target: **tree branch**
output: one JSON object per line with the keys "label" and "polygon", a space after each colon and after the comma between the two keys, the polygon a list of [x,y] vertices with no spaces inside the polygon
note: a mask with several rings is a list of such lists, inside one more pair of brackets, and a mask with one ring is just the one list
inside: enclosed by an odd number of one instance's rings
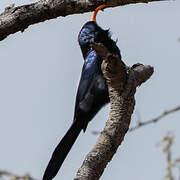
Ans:
{"label": "tree branch", "polygon": [[155,118],[144,122],[140,122],[135,126],[129,129],[129,131],[133,131],[143,126],[154,123],[158,122],[160,120],[166,116],[171,114],[180,110],[180,106],[178,106],[174,108],[164,112]]}
{"label": "tree branch", "polygon": [[22,176],[17,175],[7,171],[0,170],[0,178],[3,177],[5,177],[9,179],[20,180],[37,180],[33,178],[28,174],[28,173]]}
{"label": "tree branch", "polygon": [[15,33],[19,31],[23,32],[30,25],[34,24],[62,16],[63,17],[69,15],[83,13],[92,11],[99,5],[103,4],[107,4],[108,7],[120,6],[129,4],[140,3],[145,3],[157,1],[166,1],[164,0],[100,0],[47,0],[41,0],[37,2],[27,5],[20,6],[16,7],[12,6],[6,8],[4,12],[0,15],[0,40],[6,39],[5,38],[9,35]]}
{"label": "tree branch", "polygon": [[180,163],[180,158],[177,158],[173,160],[172,157],[173,153],[172,155],[172,146],[174,143],[175,136],[172,134],[174,133],[168,132],[168,134],[161,139],[160,143],[156,144],[159,146],[159,145],[163,145],[163,149],[162,150],[166,155],[166,167],[167,175],[164,177],[168,180],[174,180],[175,178],[173,176],[173,169],[179,165]]}
{"label": "tree branch", "polygon": [[116,152],[118,147],[123,140],[125,135],[128,130],[132,113],[133,113],[135,103],[134,96],[136,91],[136,87],[142,83],[149,79],[153,72],[153,67],[149,66],[145,66],[141,64],[134,65],[132,68],[126,67],[124,63],[119,59],[119,57],[109,53],[107,49],[101,44],[93,43],[92,41],[92,48],[96,50],[96,52],[104,58],[102,65],[102,70],[108,86],[111,107],[109,116],[108,120],[95,145],[91,151],[89,152],[80,168],[77,173],[75,180],[98,180],[102,174],[106,166]]}

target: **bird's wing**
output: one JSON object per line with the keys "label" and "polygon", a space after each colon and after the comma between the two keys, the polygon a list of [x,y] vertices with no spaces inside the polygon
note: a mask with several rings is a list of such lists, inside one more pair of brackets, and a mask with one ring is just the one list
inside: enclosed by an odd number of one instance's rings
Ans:
{"label": "bird's wing", "polygon": [[92,105],[93,99],[94,97],[92,93],[91,94],[91,90],[93,86],[95,80],[94,78],[95,74],[93,73],[95,73],[95,69],[92,69],[88,70],[84,68],[83,67],[84,71],[83,69],[82,73],[78,89],[76,99],[75,110],[76,112],[79,107],[82,111],[87,112],[88,112]]}
{"label": "bird's wing", "polygon": [[92,90],[97,81],[95,77],[99,74],[99,58],[95,52],[94,50],[86,59],[82,70],[81,77],[77,93],[75,107],[75,118],[77,114],[76,114],[79,110],[84,112],[86,113],[90,111],[93,103],[95,99],[94,93],[92,93]]}

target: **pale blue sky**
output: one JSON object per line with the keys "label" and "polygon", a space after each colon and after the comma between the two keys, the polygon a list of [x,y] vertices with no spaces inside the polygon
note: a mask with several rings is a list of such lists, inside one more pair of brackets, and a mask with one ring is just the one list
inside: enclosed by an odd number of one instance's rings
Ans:
{"label": "pale blue sky", "polygon": [[[50,158],[52,152],[71,124],[73,115],[75,96],[82,66],[83,60],[77,41],[78,32],[84,23],[90,19],[92,13],[86,13],[86,14],[74,15],[47,21],[42,23],[31,26],[23,33],[19,32],[10,36],[4,40],[0,42],[0,118],[1,125],[0,138],[1,145],[0,154],[0,169],[4,169],[19,174],[23,174],[29,172],[35,178],[40,179]],[[180,74],[180,42],[177,41],[180,36],[180,0],[154,3],[130,5],[121,7],[107,9],[103,12],[100,12],[97,18],[97,22],[104,28],[110,28],[114,39],[118,38],[118,44],[124,61],[128,66],[138,62],[154,66],[155,72],[150,80],[137,89],[136,96],[136,106],[132,121],[134,125],[136,121],[136,110],[140,111],[142,120],[147,120],[157,116],[165,110],[172,108],[180,104],[180,96],[179,98],[180,86],[179,80]],[[155,125],[148,126],[127,134],[125,139],[118,151],[111,162],[106,169],[101,179],[106,180],[132,179],[141,180],[163,179],[165,172],[165,158],[160,149],[156,148],[155,144],[165,135],[167,131],[174,131],[176,135],[176,141],[173,150],[175,156],[180,156],[180,136],[179,125],[180,111],[165,118],[160,122]],[[85,134],[81,134],[69,154],[55,180],[66,180],[73,179],[85,156],[95,143],[97,136],[92,135],[90,131],[97,130],[102,130],[108,115],[108,106],[97,115],[89,125]],[[12,1],[8,0],[0,3],[0,11],[2,12],[7,5],[12,4]],[[16,5],[24,4],[34,2],[32,1],[22,1],[14,0]]]}

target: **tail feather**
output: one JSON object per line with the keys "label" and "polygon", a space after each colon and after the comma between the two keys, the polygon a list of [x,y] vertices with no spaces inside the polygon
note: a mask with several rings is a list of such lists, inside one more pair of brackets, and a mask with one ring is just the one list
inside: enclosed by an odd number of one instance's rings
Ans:
{"label": "tail feather", "polygon": [[65,135],[57,146],[53,153],[43,176],[43,180],[51,180],[55,177],[61,166],[66,157],[70,150],[76,140],[82,129],[82,128],[83,127],[79,126],[79,122],[78,124],[76,120],[71,126]]}

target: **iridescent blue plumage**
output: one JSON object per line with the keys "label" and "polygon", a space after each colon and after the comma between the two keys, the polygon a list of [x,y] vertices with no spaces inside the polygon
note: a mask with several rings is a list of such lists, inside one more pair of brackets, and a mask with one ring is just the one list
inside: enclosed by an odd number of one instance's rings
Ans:
{"label": "iridescent blue plumage", "polygon": [[95,22],[90,21],[85,24],[82,28],[79,34],[78,39],[79,44],[83,55],[84,60],[84,64],[82,70],[81,76],[77,93],[76,98],[74,117],[74,121],[69,129],[56,148],[47,167],[42,180],[51,180],[57,173],[71,148],[82,129],[85,131],[89,122],[105,104],[109,102],[108,89],[104,78],[101,69],[102,58],[93,50],[91,49],[90,44],[90,40],[98,43],[102,43],[108,50],[114,54],[116,54],[121,58],[120,52],[115,42],[111,38],[108,30],[104,30],[99,27]]}
{"label": "iridescent blue plumage", "polygon": [[109,99],[107,86],[104,78],[103,77],[101,69],[102,58],[99,55],[98,57],[96,53],[94,50],[90,50],[88,54],[85,59],[80,81],[76,98],[74,121],[78,121],[83,127],[83,128],[85,132],[88,123],[96,114],[100,109],[104,105],[109,102]]}
{"label": "iridescent blue plumage", "polygon": [[95,41],[93,42],[101,43],[111,52],[118,55],[121,58],[120,52],[118,47],[117,47],[115,42],[111,38],[108,30],[104,30],[100,27],[94,22],[90,21],[85,24],[82,28],[79,34],[78,39],[84,59],[84,65],[82,71],[81,77],[77,94],[75,108],[74,122],[77,121],[82,124],[84,131],[85,131],[88,123],[105,104],[109,102],[108,89],[104,78],[101,69],[102,58],[99,56],[97,54],[94,50],[92,50],[90,45],[90,41]]}

